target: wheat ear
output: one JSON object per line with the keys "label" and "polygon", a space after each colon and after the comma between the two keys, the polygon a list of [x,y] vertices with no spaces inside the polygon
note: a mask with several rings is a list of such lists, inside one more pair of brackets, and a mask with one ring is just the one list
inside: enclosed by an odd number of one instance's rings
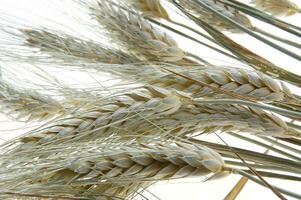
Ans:
{"label": "wheat ear", "polygon": [[0,101],[1,111],[7,115],[15,119],[22,120],[31,121],[38,120],[40,121],[49,119],[57,115],[64,113],[64,109],[60,104],[60,103],[50,97],[46,95],[39,94],[39,93],[34,91],[26,90],[21,91],[21,90],[13,87],[8,83],[1,80],[0,83]]}
{"label": "wheat ear", "polygon": [[[108,187],[108,191],[104,191],[107,185],[114,183],[113,185],[149,182],[150,183],[157,181],[208,175],[212,173],[221,173],[224,169],[224,163],[220,155],[214,151],[204,146],[199,145],[195,146],[190,144],[179,142],[166,141],[166,142],[135,143],[131,142],[120,144],[102,144],[98,142],[94,142],[72,145],[66,151],[57,153],[45,158],[39,159],[28,165],[14,165],[10,168],[5,170],[7,175],[1,178],[1,185],[5,188],[14,191],[30,192],[46,194],[72,194],[75,196],[102,197],[104,194],[118,196],[113,188]],[[14,173],[18,169],[18,174]],[[53,187],[57,188],[54,191]],[[59,149],[58,147],[53,149]]]}
{"label": "wheat ear", "polygon": [[141,16],[137,13],[128,12],[125,10],[112,5],[109,3],[102,0],[98,0],[98,6],[91,8],[93,14],[98,22],[102,25],[108,30],[108,34],[113,40],[113,41],[118,43],[129,51],[134,53],[139,56],[150,61],[159,61],[172,62],[182,60],[185,56],[184,51],[179,48],[175,40],[164,32],[159,29],[155,27],[147,21]]}
{"label": "wheat ear", "polygon": [[142,12],[143,14],[144,15],[153,17],[157,18],[161,18],[169,20],[169,16],[168,13],[162,5],[161,0],[125,0],[129,5],[133,7],[137,10]]}
{"label": "wheat ear", "polygon": [[[287,86],[282,82],[274,79],[260,72],[244,69],[237,69],[221,67],[204,67],[200,69],[194,67],[190,69],[180,70],[180,73],[206,84],[241,96],[251,100],[276,103],[279,102],[295,105],[300,105],[301,102],[295,97]],[[154,80],[148,83],[156,85],[166,88],[172,88],[192,94],[194,97],[211,96],[225,96],[225,94],[219,94],[207,87],[173,74],[170,74],[156,78],[153,77]]]}
{"label": "wheat ear", "polygon": [[[174,65],[169,66],[161,65],[113,65],[109,66],[104,66],[95,68],[96,70],[101,71],[108,72],[121,78],[132,79],[138,82],[146,83],[152,85],[184,92],[190,94],[193,98],[202,97],[233,97],[226,94],[218,93],[210,87],[213,87],[233,94],[249,100],[265,102],[266,103],[282,103],[289,104],[296,109],[300,109],[301,102],[290,90],[286,85],[286,84],[278,80],[274,79],[263,73],[252,70],[235,68],[231,68],[220,66],[185,66],[185,67]],[[202,82],[203,85],[191,80],[169,72],[165,69],[170,69],[198,81]]]}
{"label": "wheat ear", "polygon": [[274,136],[287,138],[294,137],[300,137],[300,133],[288,127],[286,123],[278,117],[258,109],[250,108],[242,106],[205,104],[189,98],[181,94],[171,93],[161,88],[153,87],[149,87],[144,90],[134,92],[127,94],[122,98],[113,101],[103,102],[98,105],[95,102],[94,107],[74,114],[68,118],[63,118],[54,122],[41,130],[26,135],[15,141],[18,143],[12,151],[17,152],[32,149],[34,152],[34,147],[60,143],[71,143],[75,141],[86,141],[101,138],[104,140],[110,140],[115,137],[117,139],[143,138],[147,136],[158,137],[173,137],[194,136],[203,133],[211,133],[217,131],[240,131],[262,136]]}
{"label": "wheat ear", "polygon": [[301,10],[295,3],[290,0],[252,0],[252,3],[255,4],[256,8],[270,13],[276,16],[290,16],[301,12]]}
{"label": "wheat ear", "polygon": [[[25,37],[26,41],[26,45],[40,49],[37,53],[39,56],[40,52],[46,53],[56,60],[60,60],[59,64],[68,64],[66,65],[74,64],[74,59],[81,60],[85,62],[99,63],[100,62],[110,64],[135,63],[140,61],[134,56],[113,48],[108,48],[101,44],[97,43],[93,41],[88,41],[69,35],[57,32],[41,30],[24,29],[19,31],[21,31]],[[45,60],[45,56],[41,58],[43,59],[39,59],[40,62]],[[49,62],[47,58],[45,62]]]}
{"label": "wheat ear", "polygon": [[[193,15],[198,18],[200,18],[205,21],[211,25],[215,28],[221,31],[226,31],[234,33],[243,33],[242,31],[234,26],[230,23],[224,20],[217,16],[213,13],[205,8],[202,7],[197,3],[193,0],[177,0],[176,2]],[[202,2],[207,4],[207,5],[231,19],[244,26],[248,28],[252,28],[253,27],[251,22],[247,16],[235,9],[230,7],[219,1],[211,0],[202,0]]]}

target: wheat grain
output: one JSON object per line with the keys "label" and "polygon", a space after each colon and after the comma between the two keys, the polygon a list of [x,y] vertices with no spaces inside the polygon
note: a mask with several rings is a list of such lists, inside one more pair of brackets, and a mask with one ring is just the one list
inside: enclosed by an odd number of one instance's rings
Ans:
{"label": "wheat grain", "polygon": [[144,15],[153,17],[158,18],[169,19],[168,13],[165,9],[161,4],[161,0],[126,0],[126,2],[136,9],[142,12]]}
{"label": "wheat grain", "polygon": [[[228,22],[215,15],[215,14],[205,8],[204,8],[197,3],[193,0],[178,0],[176,2],[193,15],[201,19],[211,25],[215,28],[221,31],[226,31],[234,33],[244,33],[239,29],[235,27],[235,26]],[[248,28],[252,28],[253,27],[251,22],[247,16],[235,9],[230,7],[219,1],[211,0],[202,0],[202,3],[204,3],[209,6],[213,9],[221,13],[227,17]]]}
{"label": "wheat grain", "polygon": [[252,0],[252,3],[255,4],[256,8],[270,13],[276,16],[290,16],[295,14],[300,13],[301,9],[293,2],[290,0]]}
{"label": "wheat grain", "polygon": [[181,60],[185,57],[185,53],[178,46],[175,40],[164,32],[159,29],[155,27],[138,14],[125,11],[124,9],[120,9],[117,7],[113,7],[110,3],[100,0],[97,7],[91,9],[97,21],[107,29],[109,33],[108,34],[113,40],[116,43],[118,43],[129,51],[133,53],[150,61],[159,61],[172,62]]}
{"label": "wheat grain", "polygon": [[60,114],[64,114],[64,108],[60,104],[60,103],[48,96],[40,94],[34,91],[25,90],[21,91],[19,89],[13,88],[10,84],[5,82],[1,80],[0,83],[0,101],[1,111],[7,115],[15,119],[22,120],[30,121],[39,120],[39,121],[46,120]]}
{"label": "wheat grain", "polygon": [[[81,143],[74,145],[70,145],[66,151],[56,153],[51,156],[33,161],[28,165],[13,165],[9,169],[5,169],[6,173],[6,177],[1,177],[1,183],[2,187],[11,191],[33,192],[39,194],[54,194],[59,195],[67,193],[76,196],[93,197],[97,197],[101,198],[103,194],[108,195],[120,196],[120,188],[115,186],[126,184],[124,185],[135,183],[137,186],[142,186],[136,183],[152,183],[156,181],[202,176],[214,173],[222,173],[224,170],[224,163],[220,155],[214,151],[202,145],[195,146],[190,144],[179,142],[166,141],[164,142],[139,143],[129,142],[121,144],[102,144],[98,142]],[[122,195],[130,195],[129,190]],[[112,187],[112,182],[115,187],[117,188]]]}

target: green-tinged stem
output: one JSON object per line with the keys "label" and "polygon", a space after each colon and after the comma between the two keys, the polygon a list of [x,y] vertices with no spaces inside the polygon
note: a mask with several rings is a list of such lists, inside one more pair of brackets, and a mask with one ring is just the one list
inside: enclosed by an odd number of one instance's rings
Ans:
{"label": "green-tinged stem", "polygon": [[[293,176],[289,175],[281,174],[276,173],[257,170],[257,171],[261,176],[271,178],[281,179],[285,180],[296,181],[301,181],[301,177]],[[246,172],[250,174],[252,172],[248,170],[244,170],[242,171]]]}
{"label": "green-tinged stem", "polygon": [[254,144],[258,145],[267,149],[275,152],[280,154],[281,155],[285,156],[294,160],[299,161],[301,162],[301,158],[288,153],[284,151],[278,149],[274,147],[261,142],[253,139],[249,138],[248,137],[233,133],[227,133],[232,136]]}
{"label": "green-tinged stem", "polygon": [[301,27],[296,26],[292,24],[288,23],[276,18],[261,11],[245,4],[237,1],[238,0],[228,0],[226,1],[222,0],[218,0],[218,1],[223,3],[228,6],[238,10],[242,12],[260,20],[269,24],[271,24],[278,28],[283,30],[296,36],[301,37],[301,33],[295,30],[301,30]]}
{"label": "green-tinged stem", "polygon": [[[263,181],[261,181],[250,174],[246,172],[239,170],[235,170],[232,172],[243,176],[246,177],[251,180],[263,186],[264,186],[266,185],[261,182]],[[273,186],[274,188],[280,192],[285,195],[299,199],[301,199],[301,195],[278,187],[277,186]]]}
{"label": "green-tinged stem", "polygon": [[201,6],[208,10],[219,17],[230,23],[241,30],[253,37],[266,44],[283,53],[291,57],[297,59],[295,60],[301,61],[301,56],[296,54],[295,53],[284,48],[264,38],[250,30],[242,25],[231,19],[223,14],[212,8],[205,3],[199,0],[196,0],[197,3]]}
{"label": "green-tinged stem", "polygon": [[[248,163],[251,167],[257,170],[257,169],[262,170],[269,170],[267,171],[274,170],[284,172],[288,172],[298,174],[300,174],[300,170],[291,170],[287,168],[279,167],[271,165],[267,165],[255,164]],[[237,161],[229,160],[225,159],[225,163],[228,165],[234,166],[236,167],[247,168],[244,163],[240,162],[241,161]]]}
{"label": "green-tinged stem", "polygon": [[253,27],[253,30],[257,32],[273,39],[286,44],[297,48],[300,49],[301,49],[301,44],[294,42],[293,41],[282,38],[268,32],[258,28],[259,27]]}
{"label": "green-tinged stem", "polygon": [[267,137],[257,136],[260,138],[264,140],[273,144],[273,145],[281,147],[285,149],[301,155],[301,150],[296,149],[292,147],[279,142],[273,139]]}

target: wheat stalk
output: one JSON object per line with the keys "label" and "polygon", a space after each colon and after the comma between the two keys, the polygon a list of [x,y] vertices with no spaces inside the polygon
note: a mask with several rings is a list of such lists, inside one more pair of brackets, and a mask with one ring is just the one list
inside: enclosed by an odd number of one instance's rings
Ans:
{"label": "wheat stalk", "polygon": [[[128,185],[134,183],[146,184],[147,185],[156,181],[182,178],[203,176],[213,173],[222,173],[224,170],[224,163],[220,155],[214,151],[204,146],[199,145],[195,146],[190,144],[179,142],[166,141],[166,142],[137,143],[129,142],[121,144],[102,144],[98,142],[80,143],[69,146],[68,150],[54,154],[52,156],[36,160],[27,165],[11,165],[10,169],[5,169],[6,173],[6,177],[1,177],[1,188],[16,192],[20,191],[28,193],[43,194],[49,195],[55,193],[56,195],[67,194],[72,194],[73,196],[98,197],[105,195],[119,196],[120,192],[124,192],[123,195],[130,195],[129,190],[125,191],[112,187],[112,182],[116,188],[117,185]],[[137,190],[131,190],[132,192]]]}
{"label": "wheat stalk", "polygon": [[109,32],[109,36],[113,39],[115,43],[118,43],[129,51],[134,53],[141,57],[150,61],[158,61],[173,62],[181,60],[185,57],[184,51],[179,48],[175,40],[167,34],[159,29],[155,27],[138,14],[136,13],[128,12],[123,9],[114,6],[107,2],[100,0],[97,7],[90,8],[92,11],[97,21],[106,28]]}
{"label": "wheat stalk", "polygon": [[[177,1],[176,2],[186,10],[196,17],[201,19],[205,21],[211,25],[215,28],[221,31],[226,31],[234,33],[243,33],[241,30],[234,26],[230,23],[224,20],[217,16],[216,15],[205,8],[202,7],[197,3],[193,0],[181,0]],[[219,1],[211,0],[202,0],[202,2],[209,6],[213,9],[217,11],[240,24],[248,28],[252,28],[253,27],[251,22],[247,16],[235,9],[230,7]]]}
{"label": "wheat stalk", "polygon": [[39,93],[32,90],[24,90],[22,91],[13,87],[8,83],[1,80],[0,83],[0,101],[1,111],[7,115],[15,119],[22,120],[31,121],[38,120],[40,121],[49,119],[57,115],[64,113],[64,109],[59,102],[46,95],[39,94]]}
{"label": "wheat stalk", "polygon": [[255,4],[256,8],[270,13],[276,16],[290,16],[295,14],[300,13],[301,10],[300,9],[295,3],[290,0],[252,0],[251,3]]}

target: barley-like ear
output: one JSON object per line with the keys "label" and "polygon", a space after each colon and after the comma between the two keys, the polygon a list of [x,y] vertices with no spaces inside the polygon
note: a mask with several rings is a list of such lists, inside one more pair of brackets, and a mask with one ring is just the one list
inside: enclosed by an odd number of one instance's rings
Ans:
{"label": "barley-like ear", "polygon": [[[185,76],[193,78],[194,80],[198,80],[206,84],[241,96],[247,99],[269,103],[282,103],[300,106],[301,104],[300,100],[292,94],[285,84],[270,77],[262,73],[253,70],[218,67],[205,67],[198,69],[194,67],[190,70],[185,68],[185,71],[180,69]],[[225,94],[218,93],[207,87],[173,74],[158,77],[152,76],[153,80],[148,83],[166,88],[176,89],[193,95],[193,97],[199,97],[210,96],[221,97],[227,95]]]}
{"label": "barley-like ear", "polygon": [[270,13],[276,16],[290,16],[301,12],[301,10],[295,3],[290,0],[252,0],[252,3],[255,4],[256,8]]}
{"label": "barley-like ear", "polygon": [[97,70],[111,73],[112,74],[124,79],[133,79],[133,80],[168,89],[174,89],[178,91],[186,92],[196,98],[199,97],[217,97],[221,98],[225,97],[230,98],[234,96],[230,96],[225,93],[217,92],[210,88],[191,80],[169,72],[165,69],[170,69],[198,81],[215,88],[220,89],[250,100],[259,101],[267,103],[283,103],[288,104],[297,109],[301,109],[301,102],[282,81],[276,80],[265,74],[254,70],[224,67],[222,66],[188,66],[184,67],[175,65],[170,66],[158,65],[115,65],[110,67],[106,66],[97,68]]}
{"label": "barley-like ear", "polygon": [[137,10],[142,12],[144,15],[153,17],[158,18],[169,19],[168,13],[167,12],[163,6],[161,4],[161,0],[124,0],[132,6]]}
{"label": "barley-like ear", "polygon": [[5,82],[1,80],[0,83],[0,103],[1,111],[7,115],[15,119],[29,121],[39,120],[40,121],[50,119],[56,115],[64,113],[64,108],[60,104],[60,103],[48,96],[43,95],[38,93],[34,91],[24,90],[26,91],[20,91],[19,89],[13,88],[10,84]]}
{"label": "barley-like ear", "polygon": [[[74,58],[77,61],[82,60],[86,62],[99,63],[99,62],[111,64],[132,63],[139,62],[138,58],[134,56],[112,48],[108,48],[103,45],[91,41],[87,41],[70,35],[42,30],[24,29],[20,31],[24,34],[26,41],[26,45],[39,49],[38,56],[40,52],[50,54],[49,55],[61,64],[71,65],[75,63]],[[49,62],[45,57],[41,57],[43,58],[38,60],[40,62]]]}
{"label": "barley-like ear", "polygon": [[[235,26],[228,22],[215,15],[215,14],[205,8],[204,8],[197,3],[193,0],[177,0],[176,2],[180,5],[186,10],[193,15],[198,18],[200,18],[217,29],[221,31],[226,31],[234,33],[244,33],[239,29],[235,27]],[[230,7],[219,1],[211,0],[201,1],[205,3],[213,9],[221,13],[231,19],[244,26],[248,28],[252,28],[253,27],[251,22],[247,16],[235,9]]]}
{"label": "barley-like ear", "polygon": [[159,61],[172,62],[182,60],[185,56],[184,51],[179,48],[175,40],[167,34],[159,29],[155,27],[138,14],[130,12],[114,6],[102,0],[98,0],[98,6],[94,8],[91,8],[96,19],[102,25],[108,30],[108,34],[114,42],[118,43],[125,48],[131,52],[147,60],[152,61]]}
{"label": "barley-like ear", "polygon": [[[191,177],[198,177],[211,174],[219,173],[224,170],[224,162],[220,155],[213,150],[201,145],[195,146],[190,144],[178,142],[166,141],[164,143],[155,141],[147,143],[139,143],[129,142],[121,144],[102,144],[98,141],[84,143],[78,143],[71,145],[64,152],[58,149],[64,148],[62,145],[52,147],[52,156],[30,161],[31,165],[13,165],[7,171],[6,177],[1,178],[1,188],[8,188],[12,191],[20,191],[29,193],[33,192],[37,194],[41,193],[46,194],[71,194],[75,196],[96,197],[100,197],[104,194],[111,194],[105,191],[103,187],[107,188],[107,185],[114,183],[115,186],[119,184],[144,183],[142,182],[151,183],[163,180],[167,180]],[[108,187],[108,190],[114,191],[114,188]],[[54,192],[52,186],[57,187]],[[17,175],[14,170],[18,170]],[[57,153],[53,153],[57,150],[59,150]]]}
{"label": "barley-like ear", "polygon": [[160,138],[171,138],[193,136],[204,133],[211,133],[217,131],[237,131],[249,133],[262,136],[274,136],[286,138],[296,137],[300,137],[300,133],[289,128],[283,120],[276,116],[261,110],[242,106],[206,104],[189,98],[181,94],[171,93],[161,88],[153,87],[127,94],[122,97],[113,101],[101,102],[99,106],[95,101],[94,107],[74,113],[72,117],[59,119],[41,130],[26,135],[15,141],[18,143],[12,151],[16,152],[33,149],[39,145],[43,146],[60,143],[71,143],[79,141],[87,141],[101,138],[105,141],[114,138],[121,141],[128,140],[132,138],[143,138],[149,136]]}

